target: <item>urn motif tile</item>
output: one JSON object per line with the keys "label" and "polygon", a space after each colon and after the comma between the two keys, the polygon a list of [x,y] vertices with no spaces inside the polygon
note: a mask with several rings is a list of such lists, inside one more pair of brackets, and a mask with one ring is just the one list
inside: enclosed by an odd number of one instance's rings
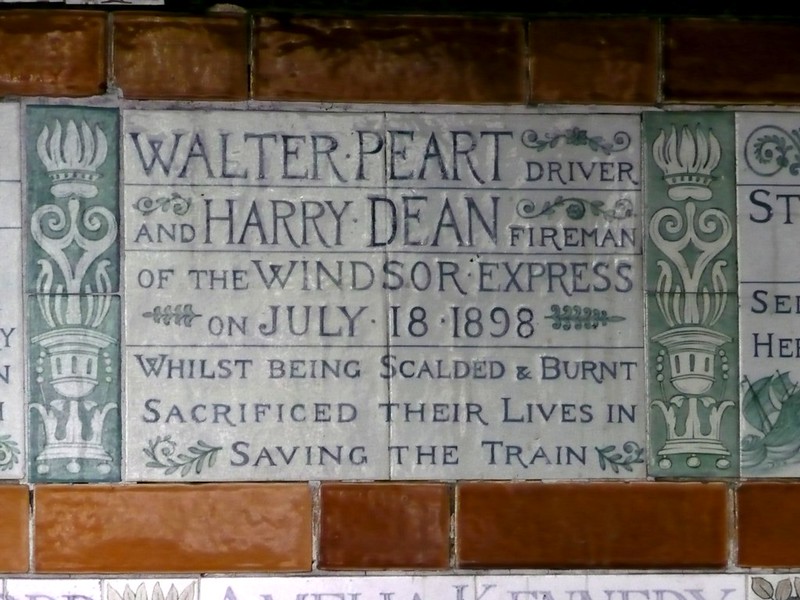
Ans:
{"label": "urn motif tile", "polygon": [[29,364],[29,475],[32,481],[114,481],[120,479],[120,386],[119,381],[120,305],[119,290],[118,113],[111,109],[55,106],[28,106],[27,111],[27,164],[28,214],[27,267]]}
{"label": "urn motif tile", "polygon": [[738,476],[738,396],[736,392],[738,348],[736,233],[734,125],[732,113],[683,112],[645,113],[643,120],[648,243],[647,250],[647,308],[649,356],[649,474],[653,476],[730,477]]}

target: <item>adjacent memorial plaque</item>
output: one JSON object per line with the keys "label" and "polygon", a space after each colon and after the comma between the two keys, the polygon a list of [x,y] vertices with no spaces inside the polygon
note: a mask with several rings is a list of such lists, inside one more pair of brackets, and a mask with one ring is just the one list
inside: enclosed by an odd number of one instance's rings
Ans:
{"label": "adjacent memorial plaque", "polygon": [[[315,577],[259,577],[241,578],[203,577],[200,581],[200,600],[249,600],[267,597],[279,600],[302,597],[320,600],[325,597],[360,598],[367,600],[383,600],[391,598],[406,600],[430,600],[434,598],[442,600],[518,600],[531,599],[574,600],[623,600],[639,597],[657,600],[722,600],[744,596],[746,576],[717,574],[668,574],[570,575],[493,575],[427,576]],[[762,600],[769,600],[764,594],[758,594]],[[751,580],[762,579],[754,576]]]}
{"label": "adjacent memorial plaque", "polygon": [[738,195],[740,236],[741,342],[742,377],[741,390],[741,449],[742,475],[756,477],[795,477],[800,475],[800,422],[794,416],[800,403],[800,369],[797,364],[800,353],[800,272],[796,258],[800,252],[800,242],[796,229],[800,221],[800,137],[797,129],[800,119],[799,114],[753,113],[737,113],[739,159],[738,168]]}
{"label": "adjacent memorial plaque", "polygon": [[0,479],[19,479],[23,477],[25,469],[24,361],[23,305],[22,298],[22,253],[20,160],[19,145],[20,110],[18,104],[3,104],[0,108],[0,135],[12,142],[5,146],[0,164],[0,242],[5,254],[0,282],[0,360],[0,426]]}
{"label": "adjacent memorial plaque", "polygon": [[457,114],[128,110],[123,112],[126,375],[126,480],[407,479],[641,477],[645,468],[641,198],[638,115]]}

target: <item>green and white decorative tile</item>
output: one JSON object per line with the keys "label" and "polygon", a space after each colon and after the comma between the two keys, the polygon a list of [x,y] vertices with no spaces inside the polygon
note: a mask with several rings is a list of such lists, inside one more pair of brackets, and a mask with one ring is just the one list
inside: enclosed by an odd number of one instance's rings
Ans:
{"label": "green and white decorative tile", "polygon": [[741,392],[741,445],[742,475],[750,477],[797,477],[800,473],[800,415],[796,406],[800,401],[800,370],[796,364],[800,355],[800,274],[796,267],[800,244],[797,228],[800,223],[800,113],[747,113],[737,113],[738,181],[741,310],[740,314]]}
{"label": "green and white decorative tile", "polygon": [[0,388],[0,479],[21,479],[25,472],[24,450],[25,446],[24,357],[22,259],[20,152],[20,108],[18,104],[2,103],[0,107],[0,136],[7,141],[3,151],[3,159],[0,163],[0,246],[4,249],[5,258],[0,276]]}
{"label": "green and white decorative tile", "polygon": [[380,404],[387,401],[387,384],[372,365],[386,347],[385,252],[370,243],[383,226],[375,221],[370,199],[383,196],[383,117],[381,113],[128,110],[123,112],[126,324],[126,480],[151,481],[388,479],[388,425],[380,419]]}
{"label": "green and white decorative tile", "polygon": [[[28,333],[30,341],[28,447],[29,477],[31,481],[91,482],[98,481],[111,482],[120,480],[120,464],[121,422],[119,327],[120,298],[116,296],[76,296],[37,295],[28,297]],[[55,314],[103,315],[92,327],[58,327]]]}
{"label": "green and white decorative tile", "polygon": [[643,323],[642,219],[639,115],[545,114],[510,110],[492,114],[387,114],[387,127],[396,151],[387,157],[387,194],[374,204],[391,225],[383,242],[392,268],[388,298],[388,351],[371,362],[390,385],[390,399],[381,416],[391,425],[390,459],[393,479],[508,479],[643,478],[645,474],[645,433]]}
{"label": "green and white decorative tile", "polygon": [[28,293],[51,294],[111,294],[119,291],[119,267],[118,144],[119,130],[117,109],[62,106],[28,106],[26,115],[27,197],[29,236],[28,240],[26,289]]}
{"label": "green and white decorative tile", "polygon": [[733,293],[718,296],[674,293],[662,295],[652,292],[647,295],[649,329],[663,333],[648,348],[650,427],[648,440],[651,453],[650,473],[661,475],[677,470],[683,476],[714,472],[714,477],[736,477],[739,462],[738,449],[738,345],[736,336],[710,330],[704,331],[699,327],[679,329],[676,315],[688,315],[696,310],[701,314],[717,315],[718,321],[731,322],[737,318],[738,296]]}
{"label": "green and white decorative tile", "polygon": [[29,408],[28,452],[29,475],[32,481],[115,481],[120,479],[120,392],[119,369],[120,317],[119,292],[118,111],[91,107],[31,106],[27,107],[27,253]]}
{"label": "green and white decorative tile", "polygon": [[645,177],[648,241],[646,253],[648,346],[649,475],[659,477],[734,477],[739,474],[738,392],[732,382],[738,381],[738,333],[734,130],[733,113],[714,112],[648,112],[643,115]]}

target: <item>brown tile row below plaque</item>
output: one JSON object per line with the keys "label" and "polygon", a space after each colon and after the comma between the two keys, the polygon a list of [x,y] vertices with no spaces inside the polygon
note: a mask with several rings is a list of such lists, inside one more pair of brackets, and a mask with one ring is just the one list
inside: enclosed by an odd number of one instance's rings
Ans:
{"label": "brown tile row below plaque", "polygon": [[[730,563],[750,567],[800,568],[800,553],[794,543],[800,531],[793,509],[800,501],[800,483],[747,482],[738,487],[735,535],[729,529],[730,504],[727,483],[517,483],[467,482],[456,485],[455,495],[447,484],[322,484],[320,494],[319,569],[330,570],[488,568],[579,568],[646,569],[725,568],[730,538],[738,539],[738,560]],[[41,573],[204,572],[306,572],[312,569],[312,491],[306,484],[205,484],[197,485],[35,485],[32,571]],[[0,485],[0,510],[4,516],[1,528],[0,571],[11,573],[28,571],[29,494],[27,486]],[[451,500],[455,499],[455,552],[451,559]]]}

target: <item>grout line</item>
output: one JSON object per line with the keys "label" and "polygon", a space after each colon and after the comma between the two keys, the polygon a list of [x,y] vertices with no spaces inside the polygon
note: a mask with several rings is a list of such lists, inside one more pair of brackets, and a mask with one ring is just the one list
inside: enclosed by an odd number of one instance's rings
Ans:
{"label": "grout line", "polygon": [[449,483],[448,486],[450,494],[450,534],[449,538],[450,569],[455,570],[458,564],[457,547],[457,529],[456,527],[458,507],[457,502],[457,498],[458,482],[453,483]]}
{"label": "grout line", "polygon": [[318,571],[320,547],[321,517],[321,481],[308,481],[311,491],[312,509],[311,514],[311,531],[312,537],[311,544],[311,573]]}
{"label": "grout line", "polygon": [[531,28],[532,20],[523,20],[523,36],[525,44],[524,48],[525,80],[526,89],[525,92],[525,106],[532,106],[534,101],[533,94],[533,58],[530,32]]}
{"label": "grout line", "polygon": [[114,13],[110,10],[107,14],[106,57],[106,92],[111,93],[115,95],[119,95],[119,91],[116,86],[114,66],[115,55],[114,50],[115,28]]}
{"label": "grout line", "polygon": [[[35,512],[34,491],[32,483],[27,485],[29,499],[28,528],[28,533],[29,537],[28,542],[28,573],[34,573],[34,563],[35,541],[34,542],[35,531],[34,527],[35,521]],[[4,594],[3,599],[7,598],[5,587],[3,589]],[[27,438],[25,441],[27,447]]]}
{"label": "grout line", "polygon": [[247,71],[247,96],[248,100],[253,99],[255,94],[255,71],[254,67],[255,47],[255,16],[252,11],[248,11],[247,16],[247,63],[246,67]]}
{"label": "grout line", "polygon": [[727,527],[728,531],[728,569],[736,569],[738,560],[738,531],[736,524],[737,511],[738,507],[736,501],[736,492],[739,484],[732,481],[727,490],[728,496],[728,502],[729,506]]}
{"label": "grout line", "polygon": [[656,85],[656,106],[663,106],[664,102],[664,89],[665,73],[664,66],[665,44],[665,37],[664,35],[665,25],[663,17],[656,20],[657,30],[657,55],[656,66],[657,70]]}

